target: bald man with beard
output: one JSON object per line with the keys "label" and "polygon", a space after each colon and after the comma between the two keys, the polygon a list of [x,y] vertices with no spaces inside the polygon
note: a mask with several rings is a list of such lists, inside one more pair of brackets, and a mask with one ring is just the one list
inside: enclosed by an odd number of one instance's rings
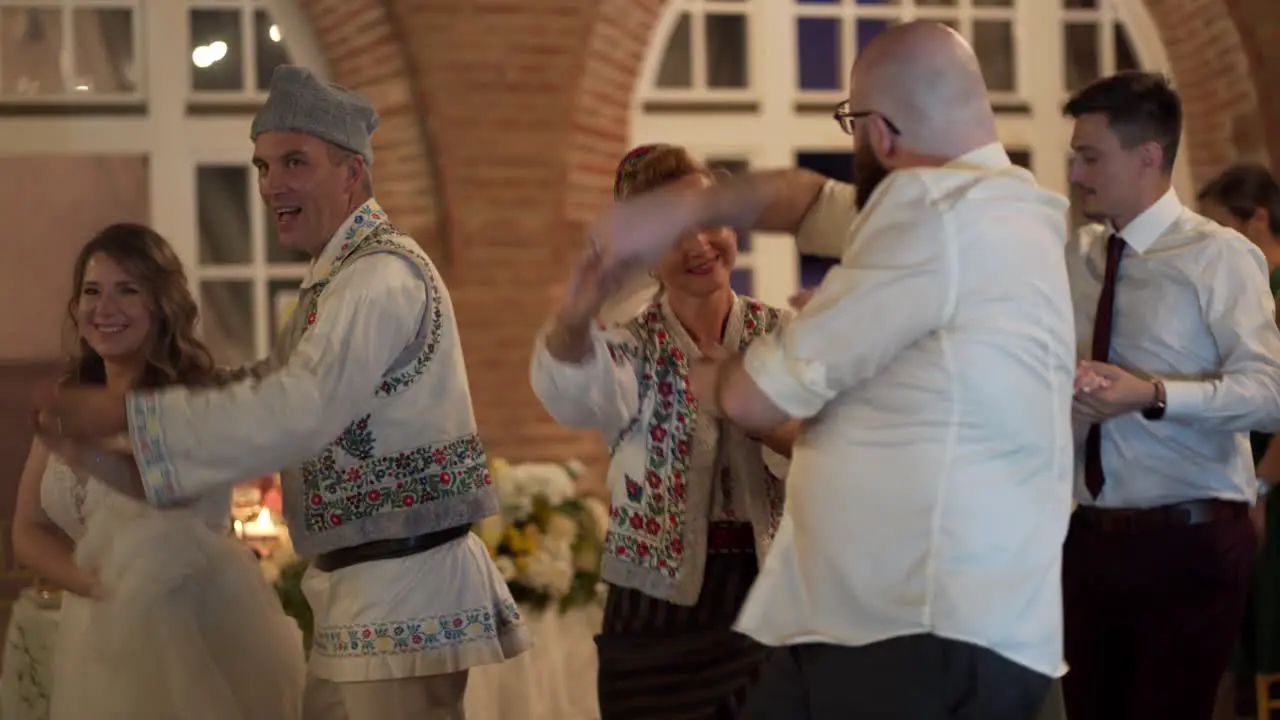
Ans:
{"label": "bald man with beard", "polygon": [[[885,31],[859,56],[851,72],[851,94],[835,116],[857,145],[856,220],[841,232],[829,218],[819,245],[840,249],[841,259],[791,323],[741,356],[717,352],[689,368],[698,411],[718,414],[748,428],[769,428],[794,417],[806,421],[794,448],[785,516],[736,629],[775,649],[743,717],[752,720],[863,718],[1032,720],[1062,662],[1061,550],[1071,508],[1073,449],[1070,407],[1075,365],[1074,322],[1064,260],[1067,201],[1012,164],[1000,145],[978,62],[963,38],[938,23],[915,22]],[[662,192],[614,206],[592,229],[601,282],[635,272],[690,229],[723,224],[778,228],[799,225],[816,199],[850,191],[803,172],[756,174],[700,192]]]}

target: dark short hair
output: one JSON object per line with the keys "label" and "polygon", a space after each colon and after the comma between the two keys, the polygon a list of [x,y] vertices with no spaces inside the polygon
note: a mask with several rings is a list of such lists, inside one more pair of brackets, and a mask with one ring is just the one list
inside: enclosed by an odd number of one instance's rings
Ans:
{"label": "dark short hair", "polygon": [[1269,217],[1269,230],[1272,235],[1280,236],[1280,184],[1265,166],[1255,163],[1240,163],[1230,167],[1207,184],[1198,194],[1198,199],[1202,202],[1208,201],[1218,205],[1242,222],[1250,221],[1259,209],[1266,209]]}
{"label": "dark short hair", "polygon": [[1146,142],[1156,142],[1163,151],[1163,171],[1167,174],[1172,172],[1178,151],[1182,126],[1182,111],[1181,100],[1166,76],[1158,73],[1135,71],[1126,71],[1097,80],[1076,93],[1064,106],[1064,115],[1075,118],[1088,114],[1101,114],[1106,117],[1109,127],[1115,132],[1124,148],[1130,149]]}

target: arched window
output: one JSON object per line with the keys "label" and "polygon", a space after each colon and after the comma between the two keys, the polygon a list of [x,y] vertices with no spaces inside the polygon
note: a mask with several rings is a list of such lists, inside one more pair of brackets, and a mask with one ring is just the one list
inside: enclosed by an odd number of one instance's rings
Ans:
{"label": "arched window", "polygon": [[[204,334],[222,362],[246,361],[265,355],[280,314],[291,309],[292,296],[306,268],[305,258],[280,250],[270,239],[271,230],[256,191],[248,135],[251,119],[263,102],[273,69],[282,63],[304,64],[323,76],[328,74],[299,11],[289,0],[0,0],[0,156],[76,160],[114,158],[109,175],[99,176],[94,193],[120,192],[110,184],[126,177],[143,187],[124,190],[143,196],[142,216],[171,241],[188,269],[202,307]],[[121,162],[139,172],[123,173]]]}
{"label": "arched window", "polygon": [[[1043,185],[1065,192],[1070,125],[1060,114],[1068,94],[1097,78],[1124,69],[1147,68],[1167,71],[1167,60],[1142,0],[672,0],[655,32],[631,114],[634,141],[682,143],[711,163],[741,168],[803,166],[840,179],[853,180],[852,142],[831,119],[832,108],[847,94],[848,70],[858,50],[891,24],[917,19],[945,22],[966,37],[980,59],[1002,140],[1014,161],[1033,170]],[[779,304],[800,285],[815,285],[829,263],[796,257],[790,242],[744,236],[734,280],[736,289]],[[1175,178],[1185,197],[1190,177],[1183,160]]]}

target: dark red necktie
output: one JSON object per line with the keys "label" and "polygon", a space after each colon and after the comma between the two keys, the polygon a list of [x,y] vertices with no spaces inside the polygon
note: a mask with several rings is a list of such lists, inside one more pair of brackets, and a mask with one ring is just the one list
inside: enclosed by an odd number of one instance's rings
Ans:
{"label": "dark red necktie", "polygon": [[[1116,280],[1125,245],[1124,239],[1113,233],[1108,240],[1104,279],[1097,305],[1092,345],[1092,357],[1094,361],[1109,362],[1112,334],[1112,325]],[[1105,483],[1101,457],[1101,440],[1100,425],[1095,424],[1090,427],[1086,441],[1085,484],[1092,497],[1098,498]]]}

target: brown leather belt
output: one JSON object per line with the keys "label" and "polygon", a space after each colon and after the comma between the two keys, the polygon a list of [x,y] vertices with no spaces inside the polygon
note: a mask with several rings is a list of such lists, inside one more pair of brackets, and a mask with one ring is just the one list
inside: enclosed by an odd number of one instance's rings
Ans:
{"label": "brown leather belt", "polygon": [[464,525],[406,538],[376,541],[350,547],[339,549],[317,556],[312,565],[319,571],[330,572],[361,563],[405,557],[421,553],[441,546],[466,535],[470,532],[470,525]]}
{"label": "brown leather belt", "polygon": [[1208,523],[1235,520],[1248,516],[1249,506],[1243,502],[1216,500],[1199,500],[1143,509],[1114,509],[1080,506],[1074,513],[1073,520],[1103,533],[1125,533],[1129,534],[1169,527],[1198,525]]}

